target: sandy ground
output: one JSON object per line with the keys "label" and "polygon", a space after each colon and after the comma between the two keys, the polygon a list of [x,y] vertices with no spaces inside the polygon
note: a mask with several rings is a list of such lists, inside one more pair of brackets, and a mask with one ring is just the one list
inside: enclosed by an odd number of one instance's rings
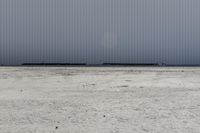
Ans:
{"label": "sandy ground", "polygon": [[0,133],[143,133],[147,132],[152,133],[200,133],[200,68],[195,68],[189,67],[187,68],[143,67],[83,67],[0,67]]}

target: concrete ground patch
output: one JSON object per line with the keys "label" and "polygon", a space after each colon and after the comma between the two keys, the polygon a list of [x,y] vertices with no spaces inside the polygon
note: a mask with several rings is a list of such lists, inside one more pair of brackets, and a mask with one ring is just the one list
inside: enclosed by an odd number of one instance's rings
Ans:
{"label": "concrete ground patch", "polygon": [[29,132],[36,133],[126,133],[143,133],[147,132],[154,133],[200,133],[200,68],[196,67],[107,67],[0,67],[0,132],[25,133]]}

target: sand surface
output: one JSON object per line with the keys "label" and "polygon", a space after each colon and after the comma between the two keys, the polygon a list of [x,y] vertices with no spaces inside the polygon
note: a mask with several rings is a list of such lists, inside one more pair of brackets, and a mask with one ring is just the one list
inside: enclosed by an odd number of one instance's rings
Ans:
{"label": "sand surface", "polygon": [[147,133],[200,133],[200,68],[196,67],[179,68],[177,67],[122,67],[0,67],[0,133]]}

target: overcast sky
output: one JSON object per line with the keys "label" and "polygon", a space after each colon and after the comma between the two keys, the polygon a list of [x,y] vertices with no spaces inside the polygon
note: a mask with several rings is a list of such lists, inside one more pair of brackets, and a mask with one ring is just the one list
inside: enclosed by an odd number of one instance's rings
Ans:
{"label": "overcast sky", "polygon": [[0,0],[0,64],[15,64],[35,62],[54,63],[58,62],[65,63],[148,63],[189,64],[200,64],[200,0]]}

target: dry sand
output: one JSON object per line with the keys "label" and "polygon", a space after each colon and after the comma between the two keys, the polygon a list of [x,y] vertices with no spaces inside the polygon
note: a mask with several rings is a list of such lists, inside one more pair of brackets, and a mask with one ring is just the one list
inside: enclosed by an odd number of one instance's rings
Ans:
{"label": "dry sand", "polygon": [[157,67],[153,68],[149,67],[0,67],[0,133],[147,133],[200,133],[200,68],[189,67],[185,68],[171,67]]}

